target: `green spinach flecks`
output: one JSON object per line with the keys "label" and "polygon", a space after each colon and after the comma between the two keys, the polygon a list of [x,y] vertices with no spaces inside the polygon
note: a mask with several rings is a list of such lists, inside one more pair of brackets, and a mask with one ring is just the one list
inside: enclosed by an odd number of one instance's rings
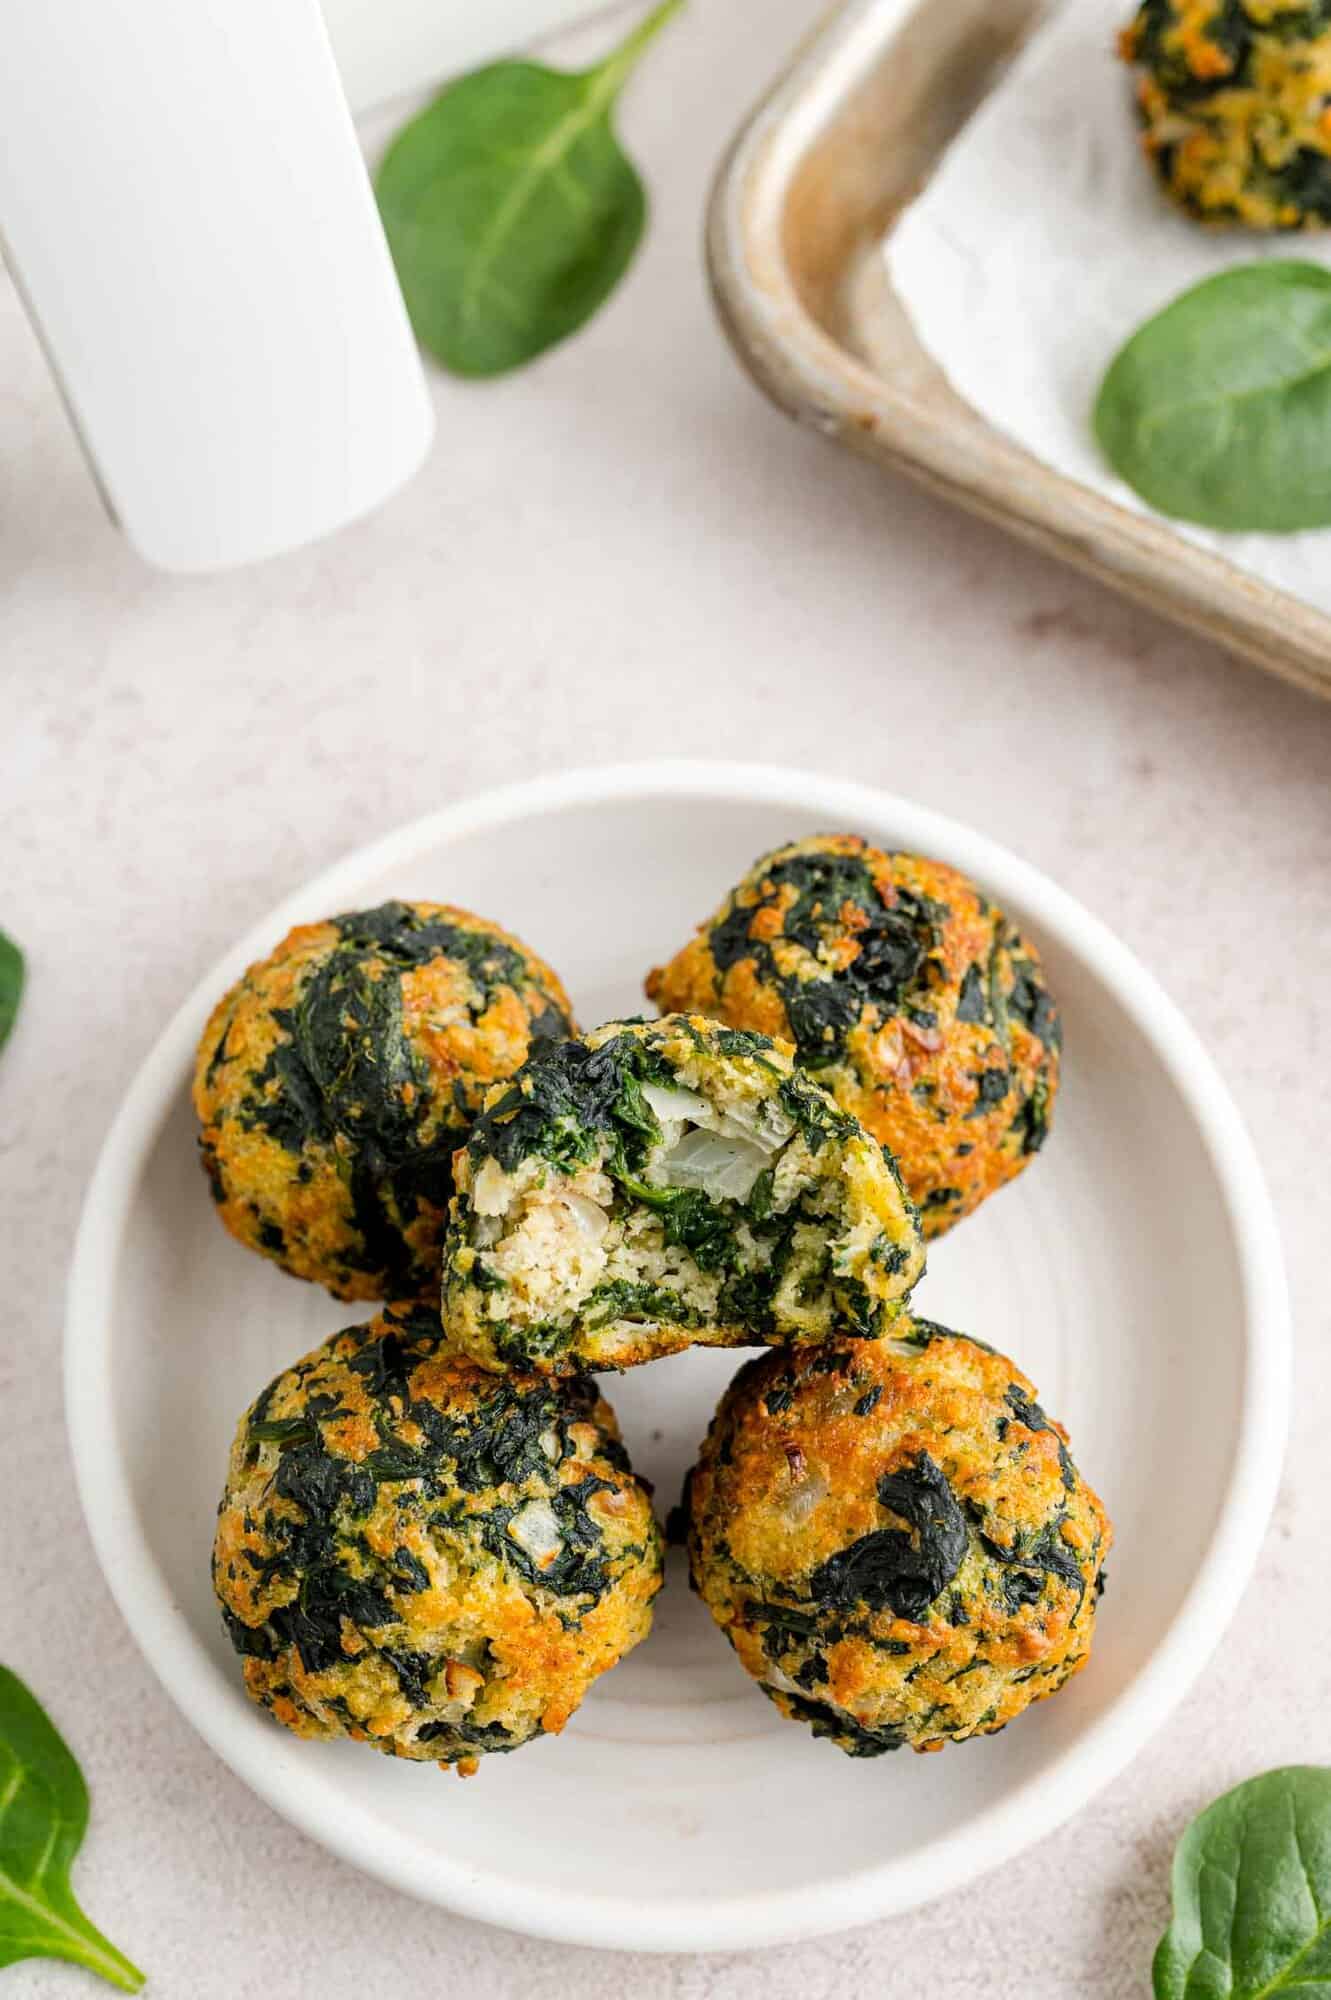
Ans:
{"label": "green spinach flecks", "polygon": [[633,1199],[660,1215],[667,1244],[687,1250],[701,1271],[734,1270],[739,1258],[731,1214],[700,1189],[657,1188],[626,1174],[616,1177]]}
{"label": "green spinach flecks", "polygon": [[560,1596],[599,1599],[611,1580],[602,1533],[587,1508],[588,1499],[597,1491],[614,1491],[611,1483],[591,1473],[579,1482],[560,1489],[549,1502],[562,1541],[557,1553],[541,1565],[510,1532],[510,1525],[525,1505],[492,1507],[482,1525],[482,1537],[491,1552],[517,1569],[527,1581]]}
{"label": "green spinach flecks", "polygon": [[1058,1048],[1061,1044],[1061,1024],[1049,993],[1036,975],[1029,960],[1014,958],[1014,982],[1007,996],[1007,1008],[1045,1047]]}
{"label": "green spinach flecks", "polygon": [[1001,1585],[1008,1610],[1015,1613],[1023,1607],[1037,1602],[1044,1593],[1046,1577],[1052,1577],[1077,1592],[1079,1606],[1085,1594],[1086,1581],[1076,1555],[1062,1538],[1060,1530],[1064,1516],[1060,1516],[1033,1536],[1021,1536],[1010,1546],[1003,1545],[984,1532],[979,1538],[987,1553],[1007,1570]]}
{"label": "green spinach flecks", "polygon": [[599,1286],[590,1293],[580,1309],[580,1317],[586,1326],[595,1328],[620,1320],[689,1325],[694,1323],[694,1316],[683,1299],[676,1293],[652,1284],[616,1279]]}
{"label": "green spinach flecks", "polygon": [[966,971],[960,987],[955,1019],[963,1023],[981,1025],[988,1021],[987,984],[984,973],[978,964],[973,963]]}
{"label": "green spinach flecks", "polygon": [[756,1031],[719,1027],[716,1032],[716,1044],[722,1054],[733,1059],[753,1060],[772,1073],[777,1073],[776,1066],[765,1059],[774,1046],[771,1037]]}
{"label": "green spinach flecks", "polygon": [[967,1525],[945,1476],[928,1452],[923,1452],[878,1480],[879,1504],[907,1523],[907,1529],[885,1528],[862,1537],[823,1563],[810,1577],[809,1592],[819,1604],[847,1609],[862,1603],[871,1611],[891,1610],[894,1615],[918,1621],[958,1573],[968,1547]]}
{"label": "green spinach flecks", "polygon": [[250,1441],[256,1444],[271,1442],[284,1446],[314,1441],[316,1430],[308,1416],[282,1419],[250,1421],[247,1434]]}
{"label": "green spinach flecks", "polygon": [[520,1740],[514,1737],[498,1723],[481,1724],[472,1722],[464,1717],[455,1722],[437,1721],[422,1725],[416,1733],[416,1740],[423,1743],[447,1741],[490,1753],[504,1753],[520,1747]]}
{"label": "green spinach flecks", "polygon": [[560,1172],[571,1173],[596,1158],[608,1138],[628,1168],[641,1164],[648,1145],[660,1137],[660,1127],[641,1092],[644,1071],[640,1043],[628,1034],[616,1036],[594,1051],[579,1041],[546,1044],[534,1050],[519,1079],[477,1121],[469,1149],[477,1161],[489,1155],[510,1175],[528,1157],[543,1157]]}
{"label": "green spinach flecks", "polygon": [[834,1739],[842,1749],[855,1758],[875,1757],[902,1748],[907,1738],[901,1728],[888,1724],[867,1727],[845,1712],[827,1703],[811,1699],[806,1696],[787,1693],[782,1696],[782,1703],[788,1707],[793,1716],[809,1725],[814,1736]]}
{"label": "green spinach flecks", "polygon": [[[709,945],[719,980],[744,959],[753,960],[763,981],[779,991],[802,1064],[813,1070],[840,1060],[848,1034],[871,1004],[884,1019],[911,1001],[929,1014],[930,956],[938,950],[949,911],[942,905],[899,884],[890,903],[883,900],[867,863],[860,855],[801,849],[775,858],[764,869],[757,903],[735,902],[709,932]],[[808,954],[797,972],[780,965],[769,939],[753,935],[754,919],[760,909],[780,911],[782,937]],[[857,949],[847,965],[833,963],[827,946],[850,927]]]}
{"label": "green spinach flecks", "polygon": [[815,1154],[827,1140],[846,1140],[856,1137],[860,1130],[858,1120],[840,1109],[821,1088],[810,1085],[804,1077],[797,1073],[784,1077],[777,1093],[780,1104]]}
{"label": "green spinach flecks", "polygon": [[1030,1097],[1022,1104],[1009,1129],[1023,1156],[1038,1152],[1047,1138],[1050,1125],[1050,1095],[1047,1077],[1042,1074],[1036,1081]]}
{"label": "green spinach flecks", "polygon": [[1011,1407],[1018,1421],[1031,1432],[1050,1432],[1056,1439],[1062,1484],[1069,1493],[1076,1487],[1076,1472],[1066,1445],[1055,1430],[1038,1402],[1026,1396],[1017,1384],[1011,1384],[1005,1393],[1005,1400]]}
{"label": "green spinach flecks", "polygon": [[972,1079],[976,1086],[976,1098],[972,1109],[965,1114],[968,1119],[983,1116],[1006,1098],[1012,1087],[1012,1076],[1007,1068],[991,1066],[972,1073]]}

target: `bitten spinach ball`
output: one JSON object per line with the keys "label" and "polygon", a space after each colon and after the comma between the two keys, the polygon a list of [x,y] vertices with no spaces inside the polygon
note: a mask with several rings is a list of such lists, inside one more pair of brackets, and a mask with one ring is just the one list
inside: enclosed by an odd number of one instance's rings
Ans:
{"label": "bitten spinach ball", "polygon": [[629,1367],[690,1346],[819,1341],[834,1329],[870,1339],[886,1331],[924,1267],[918,1220],[882,1147],[794,1064],[789,1047],[696,1017],[670,1016],[655,1022],[612,1022],[578,1039],[539,1050],[511,1084],[492,1091],[459,1164],[444,1258],[443,1319],[446,1340],[488,1368],[531,1367],[556,1373]]}
{"label": "bitten spinach ball", "polygon": [[361,1740],[390,1755],[474,1770],[476,1758],[561,1730],[595,1679],[646,1636],[662,1574],[661,1543],[647,1491],[632,1473],[612,1411],[590,1381],[496,1376],[439,1351],[437,1318],[427,1307],[406,1304],[338,1334],[277,1378],[243,1417],[233,1446],[212,1559],[215,1589],[252,1698],[299,1736]]}
{"label": "bitten spinach ball", "polygon": [[215,1008],[198,1049],[194,1086],[202,1155],[221,1219],[232,1234],[297,1276],[321,1283],[339,1299],[378,1299],[435,1294],[439,1280],[441,1236],[452,1187],[452,1155],[465,1139],[487,1088],[518,1070],[533,1047],[574,1032],[569,1002],[557,975],[518,940],[479,917],[447,905],[393,902],[293,930],[268,958],[254,965]]}
{"label": "bitten spinach ball", "polygon": [[722,1400],[685,1493],[692,1581],[746,1668],[782,1712],[857,1757],[908,1746],[921,1752],[1002,1728],[1034,1701],[1056,1692],[1088,1659],[1111,1523],[1069,1457],[1064,1430],[1044,1416],[1030,1383],[1007,1359],[971,1339],[920,1319],[902,1319],[898,1336],[876,1344],[845,1344],[761,1357],[743,1366]]}
{"label": "bitten spinach ball", "polygon": [[906,1190],[920,1209],[926,1237],[940,1235],[1026,1166],[1047,1135],[1059,1079],[1060,1025],[1036,952],[966,877],[941,863],[877,849],[854,835],[832,835],[794,841],[760,860],[683,950],[647,978],[646,992],[662,1009],[693,1009],[733,1025],[790,1039],[802,1065],[895,1156]]}
{"label": "bitten spinach ball", "polygon": [[1143,67],[1137,95],[1145,149],[1170,197],[1189,214],[1206,221],[1233,222],[1264,231],[1324,227],[1331,219],[1331,0],[1145,0],[1120,40],[1124,60]]}

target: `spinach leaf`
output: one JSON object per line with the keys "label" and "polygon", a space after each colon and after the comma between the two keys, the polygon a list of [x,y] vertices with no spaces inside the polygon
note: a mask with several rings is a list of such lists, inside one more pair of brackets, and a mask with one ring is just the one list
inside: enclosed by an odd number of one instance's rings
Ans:
{"label": "spinach leaf", "polygon": [[1093,421],[1099,444],[1115,471],[1150,505],[1163,513],[1221,530],[1287,532],[1331,525],[1331,270],[1307,262],[1269,261],[1237,266],[1185,292],[1135,333],[1110,365],[1097,400]]}
{"label": "spinach leaf", "polygon": [[929,1606],[955,1577],[968,1551],[966,1523],[946,1477],[927,1451],[922,1451],[895,1471],[883,1474],[878,1483],[879,1503],[907,1523],[907,1529],[876,1529],[827,1559],[812,1575],[809,1588],[816,1604],[844,1609],[863,1602],[871,1612],[889,1609],[896,1616],[918,1621],[927,1616]]}
{"label": "spinach leaf", "polygon": [[284,1445],[309,1443],[314,1440],[317,1434],[314,1426],[305,1416],[265,1421],[251,1422],[248,1428],[248,1437],[251,1443],[274,1442]]}
{"label": "spinach leaf", "polygon": [[639,1154],[660,1129],[644,1098],[635,1069],[643,1060],[640,1045],[628,1034],[619,1034],[594,1051],[578,1040],[544,1044],[532,1052],[524,1069],[494,1105],[476,1119],[469,1147],[474,1160],[492,1155],[509,1174],[527,1157],[538,1153],[564,1174],[595,1158],[603,1136],[608,1138],[611,1152]]}
{"label": "spinach leaf", "polygon": [[381,214],[413,325],[423,345],[447,367],[464,376],[492,376],[521,365],[582,327],[610,294],[629,267],[642,233],[648,202],[638,174],[617,143],[611,120],[620,91],[641,53],[683,0],[663,0],[609,57],[587,72],[564,73],[527,61],[498,62],[456,80],[398,135],[382,162],[375,185]]}
{"label": "spinach leaf", "polygon": [[1305,2000],[1331,1995],[1331,1769],[1295,1765],[1248,1780],[1214,1802],[1191,1823],[1176,1848],[1172,1873],[1173,1919],[1156,1952],[1152,1973],[1156,2000],[1256,2000],[1257,1995],[1299,1994]]}
{"label": "spinach leaf", "polygon": [[69,1870],[85,1834],[89,1807],[87,1789],[77,1762],[33,1695],[11,1671],[0,1666],[0,1967],[36,1956],[68,1960],[84,1966],[126,1992],[138,1992],[145,1978],[85,1917],[70,1887]]}
{"label": "spinach leaf", "polygon": [[730,1270],[736,1267],[738,1253],[729,1212],[700,1189],[657,1188],[622,1172],[617,1178],[630,1197],[661,1216],[667,1244],[684,1248],[702,1271]]}
{"label": "spinach leaf", "polygon": [[14,1026],[25,981],[25,963],[21,950],[4,932],[0,930],[0,1050],[4,1047]]}

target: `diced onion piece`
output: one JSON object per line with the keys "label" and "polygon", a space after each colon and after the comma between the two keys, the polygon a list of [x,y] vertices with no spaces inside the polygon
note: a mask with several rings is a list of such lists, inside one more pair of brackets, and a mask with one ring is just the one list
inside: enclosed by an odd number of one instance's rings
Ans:
{"label": "diced onion piece", "polygon": [[471,1206],[476,1214],[484,1216],[503,1216],[510,1204],[510,1193],[507,1177],[497,1161],[488,1157],[474,1177],[471,1193]]}
{"label": "diced onion piece", "polygon": [[714,1115],[707,1101],[695,1093],[680,1087],[669,1088],[648,1082],[642,1085],[642,1093],[657,1119],[664,1125],[683,1121],[706,1122]]}
{"label": "diced onion piece", "polygon": [[555,1562],[563,1548],[563,1540],[555,1514],[547,1501],[531,1500],[509,1520],[507,1532],[539,1570],[545,1571]]}
{"label": "diced onion piece", "polygon": [[764,1098],[751,1106],[737,1103],[727,1106],[722,1114],[721,1131],[727,1134],[742,1137],[771,1153],[787,1143],[794,1131],[794,1124],[779,1106]]}
{"label": "diced onion piece", "polygon": [[797,1527],[804,1524],[815,1509],[827,1496],[829,1488],[826,1478],[820,1473],[814,1472],[799,1481],[782,1502],[782,1509],[787,1525]]}
{"label": "diced onion piece", "polygon": [[458,1660],[450,1659],[445,1664],[444,1671],[445,1687],[450,1698],[467,1706],[471,1705],[484,1685],[484,1676],[473,1668]]}
{"label": "diced onion piece", "polygon": [[656,1162],[656,1170],[668,1186],[684,1189],[700,1189],[714,1199],[747,1200],[757,1179],[768,1163],[768,1154],[749,1141],[694,1129],[686,1133],[679,1143]]}
{"label": "diced onion piece", "polygon": [[596,1203],[580,1195],[565,1190],[561,1192],[559,1198],[573,1218],[581,1234],[594,1242],[600,1242],[606,1234],[609,1224],[609,1219],[605,1211]]}

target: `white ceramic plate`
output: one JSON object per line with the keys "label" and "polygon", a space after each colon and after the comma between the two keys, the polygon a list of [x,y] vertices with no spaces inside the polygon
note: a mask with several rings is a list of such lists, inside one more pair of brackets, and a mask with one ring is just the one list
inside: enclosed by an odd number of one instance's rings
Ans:
{"label": "white ceramic plate", "polygon": [[[343,862],[263,921],[204,981],[167,1028],[123,1103],[88,1194],[72,1271],[67,1338],[68,1419],[84,1507],[109,1584],[152,1667],[206,1740],[275,1809],[350,1861],[398,1887],[476,1917],[551,1938],[638,1949],[737,1949],[865,1922],[953,1889],[1051,1831],[1123,1767],[1188,1688],[1229,1620],[1258,1550],[1277,1482],[1287,1414],[1288,1328],[1279,1246],[1262,1178],[1233,1103],[1190,1029],[1126,948],[1048,880],[978,834],[896,798],[824,777],[748,766],[656,764],[562,776],[492,794],[425,818]],[[1039,941],[1066,1018],[1066,1077],[1050,1146],[1028,1173],[932,1250],[919,1306],[1013,1354],[1071,1430],[1078,1462],[1105,1499],[1118,1529],[1093,1661],[1067,1691],[1000,1735],[930,1756],[855,1762],[783,1720],[744,1676],[687,1586],[676,1555],[651,1640],[602,1680],[563,1736],[485,1763],[470,1783],[344,1746],[302,1744],[249,1704],[211,1597],[207,1560],[228,1442],[238,1413],[281,1366],[360,1313],[288,1279],[223,1235],[196,1166],[186,1084],[194,1045],[214,997],[292,924],[394,895],[455,901],[502,919],[561,968],[584,1023],[641,1009],[641,974],[680,944],[752,858],[785,838],[834,828],[938,856],[973,874]],[[736,1356],[696,1352],[607,1381],[636,1460],[669,1506]]]}

